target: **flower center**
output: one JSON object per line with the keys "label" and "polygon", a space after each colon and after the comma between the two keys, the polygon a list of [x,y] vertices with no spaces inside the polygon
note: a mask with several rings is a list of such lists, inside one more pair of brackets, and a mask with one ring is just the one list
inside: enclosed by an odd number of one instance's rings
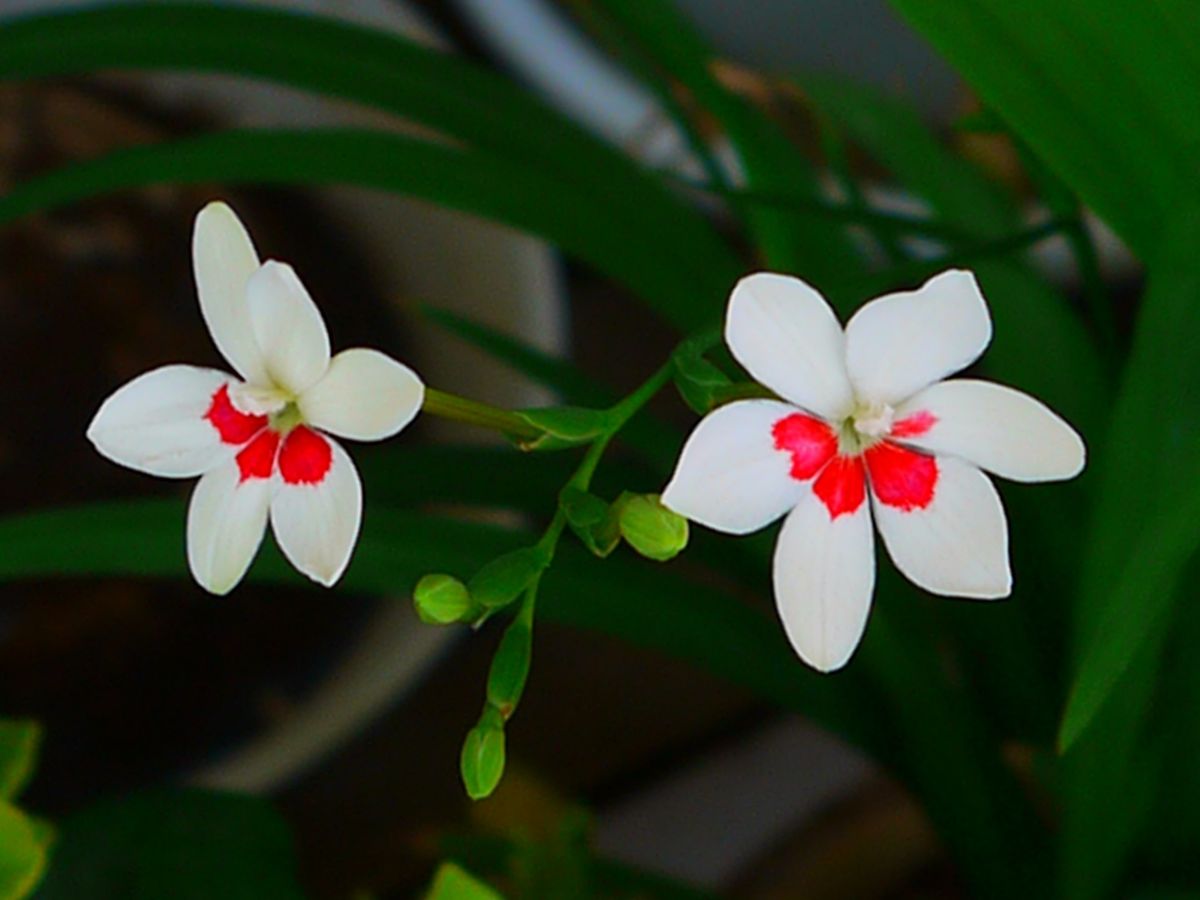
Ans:
{"label": "flower center", "polygon": [[844,455],[858,455],[880,442],[892,432],[895,421],[895,410],[887,403],[860,403],[854,409],[837,427],[839,452]]}
{"label": "flower center", "polygon": [[281,434],[286,435],[294,428],[303,423],[303,419],[297,404],[289,401],[283,408],[271,415],[269,419],[270,427]]}
{"label": "flower center", "polygon": [[290,394],[280,388],[272,386],[265,387],[242,383],[235,383],[229,387],[229,398],[236,410],[249,415],[272,415],[278,413],[295,400]]}

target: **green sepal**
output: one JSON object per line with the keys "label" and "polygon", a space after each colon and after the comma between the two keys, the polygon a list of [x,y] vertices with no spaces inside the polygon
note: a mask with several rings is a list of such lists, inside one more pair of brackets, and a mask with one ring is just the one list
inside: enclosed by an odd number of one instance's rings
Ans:
{"label": "green sepal", "polygon": [[607,557],[620,542],[620,531],[618,519],[612,506],[597,496],[572,485],[568,485],[559,494],[560,505],[571,530],[592,553],[601,558]]}
{"label": "green sepal", "polygon": [[689,533],[688,520],[663,506],[658,494],[623,494],[618,501],[620,530],[626,542],[641,555],[657,561],[667,561],[679,554],[687,545]]}
{"label": "green sepal", "polygon": [[674,356],[674,378],[677,389],[684,402],[695,412],[702,415],[707,413],[717,404],[719,392],[731,384],[731,380],[715,365],[696,353],[680,352]]}
{"label": "green sepal", "polygon": [[421,620],[427,624],[440,625],[476,620],[484,611],[472,597],[466,585],[454,576],[438,573],[423,576],[415,587],[413,595],[415,609]]}
{"label": "green sepal", "polygon": [[502,717],[497,709],[489,704],[485,708],[479,722],[468,734],[463,745],[460,760],[461,777],[469,797],[474,800],[481,800],[491,795],[502,777],[505,765],[505,737]]}
{"label": "green sepal", "polygon": [[467,585],[471,599],[486,611],[506,606],[519,596],[547,565],[545,552],[531,546],[512,551],[494,559],[479,570]]}
{"label": "green sepal", "polygon": [[530,439],[520,439],[516,442],[521,449],[533,451],[557,450],[589,443],[602,434],[608,426],[608,416],[604,411],[572,406],[554,407],[516,411],[514,415],[543,432],[541,436]]}

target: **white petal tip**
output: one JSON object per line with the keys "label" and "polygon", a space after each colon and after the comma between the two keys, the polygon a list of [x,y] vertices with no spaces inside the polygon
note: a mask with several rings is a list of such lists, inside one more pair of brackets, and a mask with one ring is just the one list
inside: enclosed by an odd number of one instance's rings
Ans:
{"label": "white petal tip", "polygon": [[309,571],[302,568],[299,570],[308,578],[312,581],[326,588],[331,588],[335,586],[343,573],[342,569],[332,572],[327,572]]}
{"label": "white petal tip", "polygon": [[798,654],[802,660],[811,668],[823,675],[831,674],[840,670],[849,662],[850,656],[838,659],[830,660],[810,659]]}

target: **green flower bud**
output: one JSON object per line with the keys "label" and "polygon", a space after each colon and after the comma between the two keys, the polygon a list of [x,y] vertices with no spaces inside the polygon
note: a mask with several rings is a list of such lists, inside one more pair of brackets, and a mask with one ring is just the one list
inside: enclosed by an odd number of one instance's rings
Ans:
{"label": "green flower bud", "polygon": [[430,574],[421,578],[414,591],[414,604],[419,617],[427,624],[448,624],[476,618],[478,607],[472,599],[465,584],[453,577],[443,574]]}
{"label": "green flower bud", "polygon": [[643,556],[658,561],[665,561],[674,557],[686,547],[689,533],[687,519],[663,507],[658,495],[627,495],[618,502],[620,507],[620,531],[627,543]]}

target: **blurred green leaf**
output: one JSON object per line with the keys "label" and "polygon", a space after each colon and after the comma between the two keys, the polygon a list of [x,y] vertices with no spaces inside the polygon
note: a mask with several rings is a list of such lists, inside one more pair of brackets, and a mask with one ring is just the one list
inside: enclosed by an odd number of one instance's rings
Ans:
{"label": "blurred green leaf", "polygon": [[30,720],[0,719],[0,797],[11,801],[23,790],[32,775],[42,739],[42,728],[37,722]]}
{"label": "blurred green leaf", "polygon": [[560,393],[566,401],[596,407],[608,405],[617,399],[613,392],[592,380],[567,360],[546,353],[510,336],[449,311],[425,306],[422,311],[425,316],[447,331],[488,353],[492,357],[508,364],[511,368],[535,381]]}
{"label": "blurred green leaf", "polygon": [[481,880],[477,879],[458,866],[452,863],[443,863],[439,868],[428,892],[425,896],[425,900],[503,900],[503,896]]}
{"label": "blurred green leaf", "polygon": [[1113,0],[965,0],[951,4],[936,0],[892,0],[892,5],[937,46],[980,95],[1144,258],[1153,253],[1155,242],[1179,197],[1192,191],[1198,172],[1195,149],[1200,140],[1200,119],[1194,115],[1194,99],[1200,92],[1200,67],[1196,66],[1197,16],[1171,14],[1155,3],[1130,4]]}
{"label": "blurred green leaf", "polygon": [[617,501],[621,535],[631,547],[644,557],[660,562],[670,560],[676,556],[687,546],[689,531],[687,519],[663,506],[657,494],[628,494]]}
{"label": "blurred green leaf", "polygon": [[[714,70],[716,57],[681,11],[665,0],[603,0],[598,4],[634,43],[640,44],[650,61],[660,66],[695,96],[697,103],[714,117],[725,129],[743,167],[749,186],[755,190],[794,192],[804,196],[817,196],[816,178],[802,153],[764,112],[722,84]],[[843,229],[804,208],[782,209],[753,206],[739,207],[770,269],[802,275],[835,296],[844,277],[860,262]]]}
{"label": "blurred green leaf", "polygon": [[737,271],[725,269],[717,276],[700,278],[692,264],[672,266],[663,256],[656,234],[641,233],[648,223],[634,212],[618,209],[537,169],[478,151],[453,148],[381,132],[334,129],[299,131],[233,131],[160,145],[124,150],[26,182],[0,198],[0,223],[126,188],[183,183],[351,184],[419,197],[500,221],[546,238],[636,291],[649,307],[680,328],[690,330],[712,322]]}
{"label": "blurred green leaf", "polygon": [[483,612],[471,597],[466,585],[454,577],[443,574],[431,574],[422,577],[413,590],[414,604],[420,619],[427,624],[441,625],[474,619]]}
{"label": "blurred green leaf", "polygon": [[[1200,332],[1200,272],[1195,263],[1195,248],[1200,245],[1200,208],[1185,209],[1172,226],[1150,270],[1150,280],[1139,317],[1134,346],[1117,399],[1106,450],[1081,605],[1082,652],[1070,701],[1064,714],[1060,742],[1065,748],[1080,736],[1151,630],[1169,615],[1179,574],[1200,542],[1200,416],[1193,400],[1200,388],[1200,359],[1194,351],[1194,336]],[[1138,534],[1130,536],[1128,522],[1139,522]]]}
{"label": "blurred green leaf", "polygon": [[32,820],[20,810],[6,802],[0,800],[0,900],[22,900],[30,895],[43,877],[47,862],[47,836],[45,832],[34,827]]}
{"label": "blurred green leaf", "polygon": [[549,561],[545,552],[539,548],[523,547],[494,558],[478,571],[470,580],[467,586],[472,600],[488,610],[506,606],[517,598],[538,576],[546,567]]}
{"label": "blurred green leaf", "polygon": [[[426,308],[426,315],[444,328],[509,365],[520,373],[561,394],[563,400],[598,408],[610,406],[618,399],[615,393],[592,380],[569,361],[549,355],[497,331],[446,311]],[[662,467],[673,465],[680,438],[673,428],[644,414],[627,423],[620,433],[620,440],[648,461]]]}
{"label": "blurred green leaf", "polygon": [[1180,583],[1180,596],[1171,623],[1156,696],[1140,761],[1161,758],[1161,775],[1156,779],[1154,800],[1146,819],[1152,826],[1140,830],[1132,865],[1141,881],[1200,885],[1200,780],[1195,777],[1196,761],[1200,756],[1200,717],[1194,713],[1200,706],[1200,662],[1194,649],[1200,644],[1200,610],[1196,586],[1200,581],[1200,558],[1193,558]]}
{"label": "blurred green leaf", "polygon": [[37,900],[173,900],[298,900],[303,897],[296,875],[297,861],[288,827],[266,802],[245,796],[195,790],[158,790],[96,804],[64,821],[53,864],[36,896]]}
{"label": "blurred green leaf", "polygon": [[568,406],[559,406],[515,411],[515,415],[532,425],[543,430],[544,436],[519,442],[523,450],[554,450],[572,447],[591,442],[606,430],[609,423],[607,414],[600,410]]}
{"label": "blurred green leaf", "polygon": [[707,222],[617,150],[602,143],[506,79],[449,55],[377,29],[373,30],[314,15],[196,3],[133,3],[7,20],[0,29],[0,76],[33,77],[112,69],[197,69],[262,77],[372,105],[440,129],[472,145],[546,174],[546,183],[569,182],[575,194],[587,194],[591,202],[578,204],[576,213],[596,203],[623,211],[620,216],[645,226],[644,238],[657,249],[657,264],[691,281],[696,294],[680,300],[701,322],[717,318],[721,294],[738,274],[740,263]]}
{"label": "blurred green leaf", "polygon": [[[788,708],[801,711],[886,763],[891,757],[891,737],[878,716],[863,678],[851,670],[834,679],[822,678],[799,664],[775,620],[709,585],[683,580],[663,568],[635,559],[612,558],[601,563],[566,543],[557,548],[554,566],[543,574],[538,615],[571,625],[599,630],[691,663]],[[100,504],[0,518],[0,580],[91,575],[188,578],[184,548],[185,504],[173,499]],[[373,504],[342,586],[347,590],[381,594],[400,592],[429,570],[463,570],[480,565],[511,548],[515,536],[510,529],[403,512]],[[306,585],[268,540],[248,575],[251,580]],[[76,536],[68,547],[60,538],[64,533]]]}
{"label": "blurred green leaf", "polygon": [[1195,248],[1200,240],[1200,206],[1184,206],[1165,232],[1164,241],[1153,260],[1132,349],[1106,441],[1077,607],[1076,641],[1078,668],[1060,732],[1060,742],[1071,747],[1063,761],[1066,780],[1062,839],[1064,896],[1087,898],[1103,896],[1124,869],[1139,823],[1144,822],[1156,786],[1157,772],[1142,740],[1183,568],[1200,544],[1200,412],[1193,400],[1200,388],[1200,359],[1194,351],[1194,336],[1200,332],[1200,271],[1195,264]]}
{"label": "blurred green leaf", "polygon": [[[644,900],[715,900],[713,895],[656,873],[604,858],[592,856],[586,862],[590,885],[603,897]],[[501,877],[512,877],[514,872],[529,871],[526,859],[530,854],[532,842],[526,839],[487,833],[447,833],[438,840],[442,853],[464,863],[471,870]]]}

